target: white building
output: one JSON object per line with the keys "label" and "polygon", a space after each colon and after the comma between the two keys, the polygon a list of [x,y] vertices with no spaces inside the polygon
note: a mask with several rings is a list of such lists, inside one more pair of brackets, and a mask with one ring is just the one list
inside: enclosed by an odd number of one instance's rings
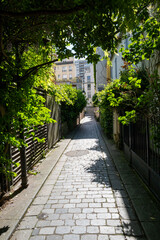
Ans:
{"label": "white building", "polygon": [[85,60],[78,59],[80,60],[76,60],[75,62],[76,76],[77,82],[81,82],[82,84],[82,89],[80,90],[84,91],[84,82],[85,76],[84,77],[85,73],[84,67],[86,63],[87,65],[87,61]]}
{"label": "white building", "polygon": [[[104,60],[99,61],[96,65],[96,91],[100,91],[104,89],[106,84],[107,84],[107,60],[104,59]],[[100,55],[100,59],[102,59],[104,57],[104,53],[102,49],[100,48],[102,47],[97,47],[96,53],[99,55]]]}
{"label": "white building", "polygon": [[84,67],[85,72],[84,77],[84,85],[83,85],[85,93],[86,93],[86,96],[88,100],[88,104],[89,106],[92,105],[92,96],[93,96],[95,92],[95,88],[94,75],[93,64],[89,63],[91,64],[86,63]]}
{"label": "white building", "polygon": [[111,78],[112,80],[117,79],[119,79],[120,75],[121,70],[122,72],[122,67],[124,64],[124,62],[122,58],[122,52],[119,51],[122,46],[124,46],[125,49],[128,49],[128,44],[129,46],[130,42],[129,38],[123,40],[122,41],[117,48],[117,54],[113,54],[111,57],[112,66],[111,69]]}

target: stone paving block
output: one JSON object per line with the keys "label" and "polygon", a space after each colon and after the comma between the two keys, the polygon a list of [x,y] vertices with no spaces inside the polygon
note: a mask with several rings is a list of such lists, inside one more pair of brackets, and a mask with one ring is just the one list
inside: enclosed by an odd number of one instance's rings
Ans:
{"label": "stone paving block", "polygon": [[91,214],[87,214],[87,219],[97,219],[97,214],[95,213]]}
{"label": "stone paving block", "polygon": [[121,220],[107,220],[107,225],[110,226],[121,226],[122,225],[120,221]]}
{"label": "stone paving block", "polygon": [[69,210],[66,208],[57,208],[59,209],[55,209],[55,213],[59,214],[63,214],[68,213]]}
{"label": "stone paving block", "polygon": [[72,208],[67,211],[70,213],[81,213],[82,209],[80,208]]}
{"label": "stone paving block", "polygon": [[81,203],[81,199],[70,199],[70,203]]}
{"label": "stone paving block", "polygon": [[79,235],[69,234],[67,235],[65,235],[63,239],[66,240],[80,240],[80,236]]}
{"label": "stone paving block", "polygon": [[73,214],[61,214],[60,217],[60,219],[65,220],[69,220],[73,218]]}
{"label": "stone paving block", "polygon": [[43,220],[39,221],[38,221],[36,225],[36,227],[45,227],[50,226],[51,221]]}
{"label": "stone paving block", "polygon": [[111,219],[111,214],[109,213],[98,213],[97,216],[98,219]]}
{"label": "stone paving block", "polygon": [[87,233],[98,234],[100,230],[99,231],[99,227],[95,226],[88,226],[87,229]]}
{"label": "stone paving block", "polygon": [[81,213],[79,214],[75,214],[73,215],[73,219],[76,219],[74,220],[79,219],[86,219],[86,214],[85,213]]}
{"label": "stone paving block", "polygon": [[76,204],[76,207],[79,208],[88,208],[88,203],[80,203]]}
{"label": "stone paving block", "polygon": [[81,240],[97,240],[98,236],[97,235],[93,235],[87,234],[89,235],[83,235],[81,238]]}
{"label": "stone paving block", "polygon": [[65,205],[63,204],[53,204],[52,203],[51,208],[58,209],[56,208],[61,208]]}
{"label": "stone paving block", "polygon": [[93,213],[94,211],[94,209],[92,208],[83,208],[82,211],[82,213]]}
{"label": "stone paving block", "polygon": [[75,234],[85,234],[86,232],[86,227],[84,226],[74,226],[71,228],[71,232]]}
{"label": "stone paving block", "polygon": [[100,226],[106,225],[106,221],[103,219],[97,219],[95,220],[91,220],[91,225]]}
{"label": "stone paving block", "polygon": [[125,236],[121,235],[117,235],[113,236],[111,235],[109,236],[110,240],[125,240],[126,239]]}
{"label": "stone paving block", "polygon": [[65,225],[68,226],[72,226],[76,225],[76,221],[74,220],[65,220]]}
{"label": "stone paving block", "polygon": [[76,204],[71,203],[69,204],[64,204],[64,206],[62,207],[70,209],[71,208],[75,208]]}
{"label": "stone paving block", "polygon": [[120,219],[120,215],[115,213],[112,213],[111,216],[112,219]]}
{"label": "stone paving block", "polygon": [[94,208],[101,208],[101,206],[102,208],[101,203],[89,203],[89,207]]}
{"label": "stone paving block", "polygon": [[116,208],[110,207],[112,208],[108,208],[108,211],[111,213],[118,213],[118,209]]}
{"label": "stone paving block", "polygon": [[54,214],[55,213],[55,209],[51,209],[51,207],[46,209],[45,207],[42,211],[42,213],[47,214],[45,215],[50,214]]}
{"label": "stone paving block", "polygon": [[60,215],[61,214],[48,214],[48,218],[47,216],[46,220],[52,220],[59,219]]}
{"label": "stone paving block", "polygon": [[58,203],[58,200],[49,200],[48,199],[47,204],[50,204],[51,207],[51,204],[55,204]]}
{"label": "stone paving block", "polygon": [[106,208],[116,208],[116,207],[115,203],[102,203],[103,207]]}
{"label": "stone paving block", "polygon": [[50,222],[50,226],[63,226],[64,224],[64,220],[53,220]]}
{"label": "stone paving block", "polygon": [[98,240],[109,240],[109,239],[108,235],[99,235],[98,238]]}
{"label": "stone paving block", "polygon": [[84,219],[82,220],[76,220],[76,225],[82,226],[86,226],[90,225],[90,220]]}
{"label": "stone paving block", "polygon": [[63,240],[63,237],[60,235],[53,235],[51,236],[47,236],[46,240]]}
{"label": "stone paving block", "polygon": [[115,233],[115,228],[114,227],[104,226],[100,226],[100,233],[105,234],[115,234],[116,232]]}
{"label": "stone paving block", "polygon": [[40,235],[50,235],[54,233],[55,229],[55,227],[44,227],[40,229],[39,234]]}
{"label": "stone paving block", "polygon": [[61,199],[63,200],[58,200],[58,203],[61,203],[65,204],[70,202],[70,200],[68,199]]}
{"label": "stone paving block", "polygon": [[71,232],[71,227],[69,226],[58,226],[56,229],[55,233],[57,234],[61,234],[62,235],[67,234]]}
{"label": "stone paving block", "polygon": [[[94,208],[94,213],[107,213],[108,212],[108,208]],[[118,213],[118,210],[117,211]]]}
{"label": "stone paving block", "polygon": [[44,207],[44,209],[50,209],[51,208],[51,204],[45,204]]}
{"label": "stone paving block", "polygon": [[32,236],[37,236],[39,233],[40,229],[38,228],[34,228],[33,233],[32,231]]}
{"label": "stone paving block", "polygon": [[[45,236],[33,236],[29,239],[32,240],[45,240]],[[24,239],[23,237],[22,239]],[[18,240],[18,239],[17,238],[17,240]]]}

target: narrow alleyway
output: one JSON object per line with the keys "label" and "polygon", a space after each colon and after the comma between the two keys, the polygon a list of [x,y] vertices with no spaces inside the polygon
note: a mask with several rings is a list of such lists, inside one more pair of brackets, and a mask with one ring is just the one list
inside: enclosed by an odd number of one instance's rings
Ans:
{"label": "narrow alleyway", "polygon": [[145,240],[146,238],[128,196],[112,161],[108,155],[106,147],[93,116],[91,112],[86,115],[81,124],[78,128],[74,137],[71,141],[55,167],[45,182],[37,196],[31,205],[10,240],[100,240]]}

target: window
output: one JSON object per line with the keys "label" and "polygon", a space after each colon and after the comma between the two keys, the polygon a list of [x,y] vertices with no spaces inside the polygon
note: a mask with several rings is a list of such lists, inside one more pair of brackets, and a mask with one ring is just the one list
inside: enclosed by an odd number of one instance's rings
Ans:
{"label": "window", "polygon": [[58,77],[59,80],[61,78],[59,74]]}
{"label": "window", "polygon": [[72,71],[72,66],[69,66],[69,71]]}
{"label": "window", "polygon": [[66,72],[67,70],[67,66],[63,66],[62,68],[62,72]]}
{"label": "window", "polygon": [[72,74],[69,74],[69,79],[72,79]]}
{"label": "window", "polygon": [[91,76],[87,76],[87,82],[90,82],[91,80]]}
{"label": "window", "polygon": [[86,67],[86,73],[90,73],[90,67]]}
{"label": "window", "polygon": [[87,84],[87,90],[91,90],[91,84]]}
{"label": "window", "polygon": [[67,79],[67,75],[65,74],[63,74],[63,79]]}

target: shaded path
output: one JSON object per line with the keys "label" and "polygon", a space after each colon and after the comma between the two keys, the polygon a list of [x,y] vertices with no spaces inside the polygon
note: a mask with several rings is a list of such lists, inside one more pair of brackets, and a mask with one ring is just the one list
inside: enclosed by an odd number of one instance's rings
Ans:
{"label": "shaded path", "polygon": [[13,236],[12,240],[26,239],[35,240],[125,240],[146,239],[140,224],[137,218],[131,203],[112,161],[107,154],[107,150],[94,119],[92,115],[87,115],[82,121],[81,125],[54,169],[53,170],[25,215]]}

